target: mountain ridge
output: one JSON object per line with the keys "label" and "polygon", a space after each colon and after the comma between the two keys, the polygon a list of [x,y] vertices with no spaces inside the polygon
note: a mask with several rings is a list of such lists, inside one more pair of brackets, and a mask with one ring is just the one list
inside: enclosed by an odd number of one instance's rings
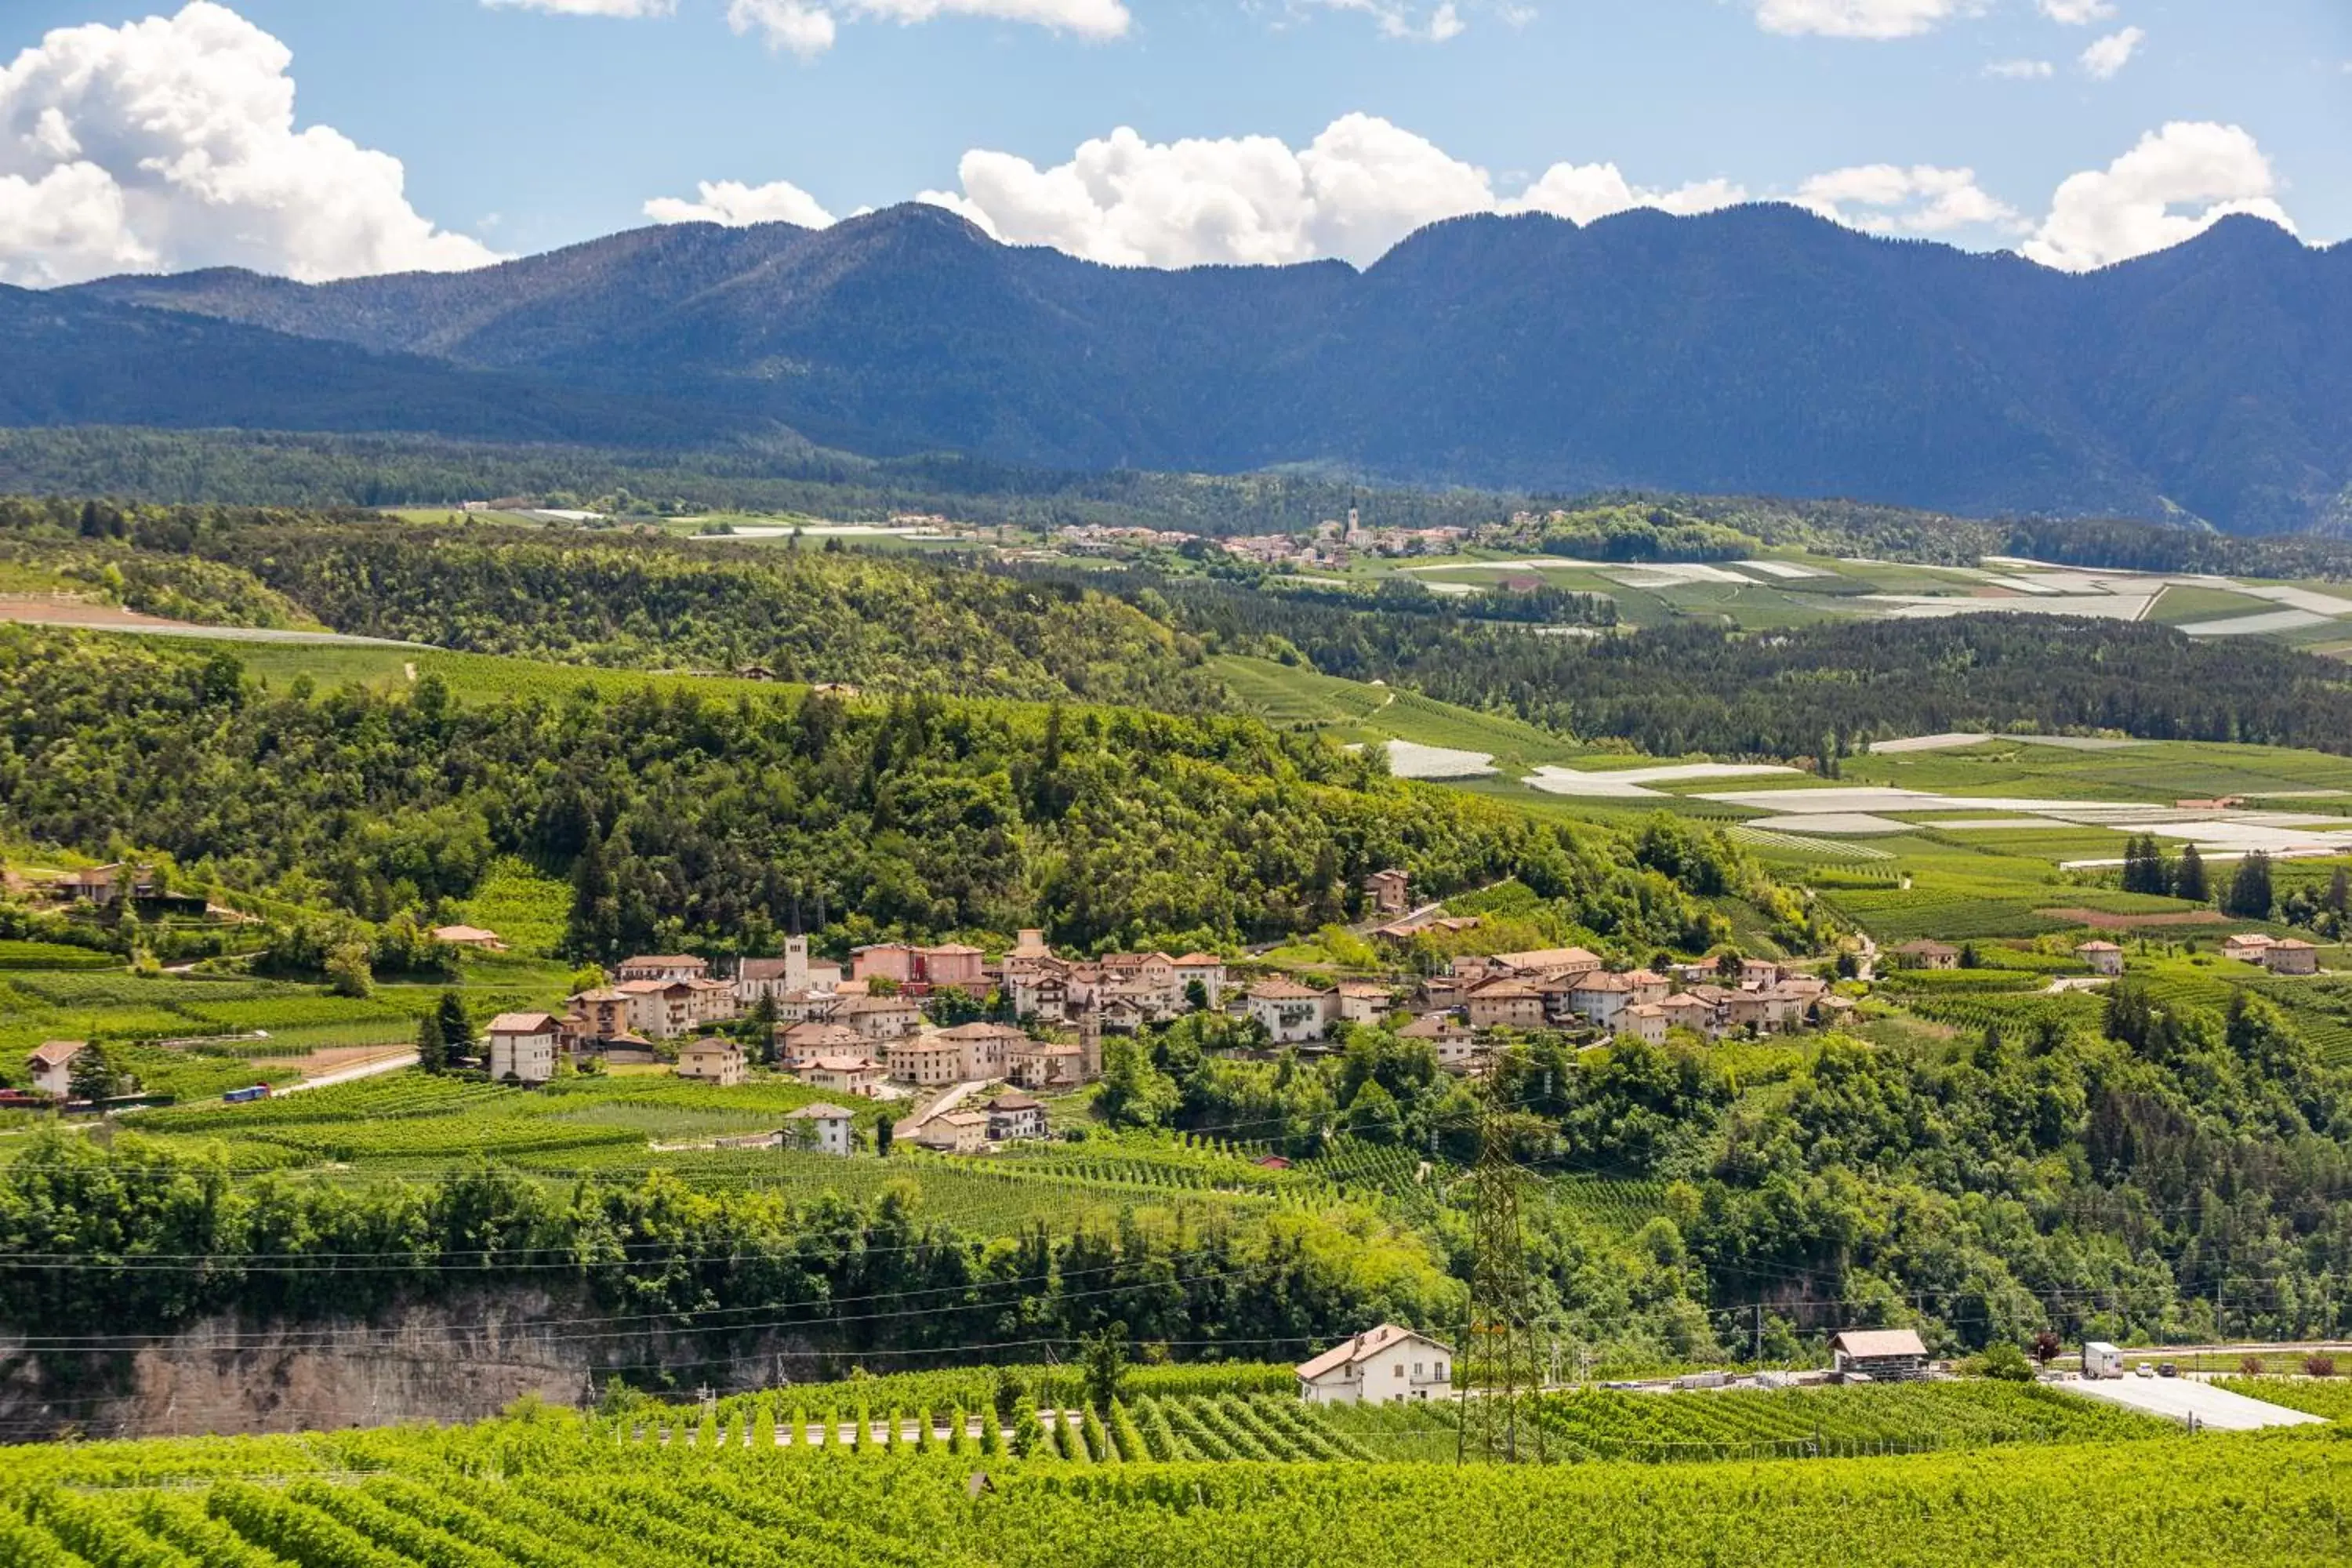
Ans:
{"label": "mountain ridge", "polygon": [[2056,272],[2019,256],[1865,236],[1788,205],[1751,205],[1690,218],[1639,210],[1581,226],[1540,215],[1470,215],[1418,229],[1362,270],[1337,261],[1163,270],[1106,266],[1042,247],[1004,246],[947,209],[908,203],[815,231],[787,225],[644,227],[464,274],[407,274],[308,286],[236,271],[102,279],[50,297],[200,320],[557,384],[576,395],[688,409],[879,456],[948,449],[1036,468],[1230,471],[1309,465],[1406,482],[1559,489],[1624,488],[1848,497],[1974,514],[2028,511],[2202,519],[2241,533],[2352,525],[2352,245],[2315,249],[2257,217],[2231,217],[2181,246],[2085,275]]}

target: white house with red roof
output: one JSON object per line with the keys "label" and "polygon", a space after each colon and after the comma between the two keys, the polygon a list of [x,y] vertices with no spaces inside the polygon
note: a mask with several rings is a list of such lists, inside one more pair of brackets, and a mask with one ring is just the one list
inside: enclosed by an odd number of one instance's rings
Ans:
{"label": "white house with red roof", "polygon": [[1382,1324],[1297,1366],[1301,1398],[1312,1404],[1390,1403],[1452,1398],[1452,1352],[1450,1347],[1424,1334],[1391,1324]]}

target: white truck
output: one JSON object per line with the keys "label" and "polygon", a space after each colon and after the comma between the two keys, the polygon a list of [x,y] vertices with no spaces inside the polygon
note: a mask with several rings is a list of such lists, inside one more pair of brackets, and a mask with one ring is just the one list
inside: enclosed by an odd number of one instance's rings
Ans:
{"label": "white truck", "polygon": [[2123,1353],[2118,1347],[2105,1342],[2085,1342],[2082,1351],[2082,1374],[2086,1379],[2119,1379],[2125,1376]]}

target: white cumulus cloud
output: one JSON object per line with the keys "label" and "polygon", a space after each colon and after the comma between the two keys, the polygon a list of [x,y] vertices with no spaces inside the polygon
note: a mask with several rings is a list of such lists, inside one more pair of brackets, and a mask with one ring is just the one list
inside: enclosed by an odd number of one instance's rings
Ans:
{"label": "white cumulus cloud", "polygon": [[647,216],[661,224],[709,222],[735,226],[780,221],[811,228],[829,227],[835,216],[807,192],[789,182],[780,181],[754,187],[732,181],[699,182],[698,200],[667,197],[647,201],[642,209]]}
{"label": "white cumulus cloud", "polygon": [[1097,40],[1125,36],[1133,19],[1121,0],[730,0],[727,20],[738,35],[758,33],[770,47],[810,58],[832,47],[841,21],[865,19],[911,25],[947,16],[961,16],[1028,24]]}
{"label": "white cumulus cloud", "polygon": [[2062,25],[2083,26],[2115,16],[2116,6],[2108,0],[2037,0],[2038,7],[2044,16]]}
{"label": "white cumulus cloud", "polygon": [[2078,173],[2061,184],[2050,214],[2022,249],[2030,258],[2065,270],[2090,270],[2189,240],[2225,216],[2242,213],[2264,217],[2294,232],[2294,226],[2276,199],[2281,183],[2253,136],[2239,126],[2177,121],[2144,136],[2137,145],[2102,171]]}
{"label": "white cumulus cloud", "polygon": [[1991,228],[2020,235],[2032,228],[2016,210],[1980,189],[1972,169],[1874,164],[1844,168],[1811,177],[1801,185],[1796,202],[1823,216],[1866,232],[1891,235],[1943,236],[1971,228]]}
{"label": "white cumulus cloud", "polygon": [[220,5],[198,0],[169,17],[55,29],[0,70],[0,280],[38,286],[75,281],[112,271],[233,265],[312,279],[395,270],[466,268],[498,259],[477,239],[438,229],[407,202],[403,163],[322,125],[296,130],[291,54],[281,42]]}
{"label": "white cumulus cloud", "polygon": [[1756,0],[1757,23],[1767,31],[1788,35],[1811,35],[1879,40],[1906,37],[1926,33],[1958,16],[1980,11],[1982,0]]}
{"label": "white cumulus cloud", "polygon": [[1335,121],[1302,149],[1268,136],[1184,140],[1155,144],[1126,126],[1080,145],[1068,163],[1044,168],[1012,153],[973,149],[959,163],[960,192],[923,192],[919,198],[951,207],[1005,242],[1049,246],[1108,264],[1168,267],[1216,263],[1270,264],[1332,256],[1367,264],[1418,226],[1476,212],[1546,212],[1584,222],[1637,205],[1695,213],[1743,199],[1739,188],[1717,180],[1664,192],[1633,186],[1613,164],[1554,164],[1515,197],[1499,194],[1487,172],[1382,119],[1356,112]]}
{"label": "white cumulus cloud", "polygon": [[1985,68],[1986,75],[2009,79],[2042,79],[2051,78],[2055,72],[2052,61],[2034,58],[2017,58],[1991,62]]}
{"label": "white cumulus cloud", "polygon": [[635,18],[672,15],[677,0],[483,0],[483,4],[492,8],[524,8],[562,15]]}
{"label": "white cumulus cloud", "polygon": [[2084,72],[2097,80],[2112,79],[2126,67],[2147,38],[2145,30],[2137,26],[2129,26],[2094,41],[2081,55],[2079,64]]}

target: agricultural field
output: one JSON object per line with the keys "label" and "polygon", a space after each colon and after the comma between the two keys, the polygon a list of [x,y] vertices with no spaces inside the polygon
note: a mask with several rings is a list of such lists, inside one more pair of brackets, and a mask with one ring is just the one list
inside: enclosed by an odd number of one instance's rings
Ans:
{"label": "agricultural field", "polygon": [[[1906,1390],[1871,1391],[1825,1415],[1819,1448],[1891,1453],[1922,1419],[1963,1436],[1933,1454],[1674,1464],[1573,1455],[1585,1462],[1455,1468],[1442,1410],[1312,1412],[1271,1391],[1133,1392],[1103,1412],[1024,1408],[1012,1428],[959,1414],[986,1403],[906,1404],[880,1380],[792,1391],[698,1413],[625,1410],[607,1417],[534,1408],[470,1428],[379,1430],[292,1438],[156,1440],[12,1450],[0,1481],[0,1563],[68,1568],[100,1564],[517,1568],[702,1568],[706,1564],[1097,1565],[1540,1563],[1672,1562],[2074,1564],[2084,1562],[2312,1564],[2340,1561],[2348,1537],[2339,1501],[2352,1480],[2352,1448],[2326,1436],[2189,1438],[2097,1412],[2020,1417],[2025,1391],[1944,1390],[1932,1415]],[[1664,1406],[1717,1406],[1725,1396],[1653,1396],[1649,1420],[1689,1420]],[[1428,1462],[1383,1459],[1382,1443],[1417,1444]]]}
{"label": "agricultural field", "polygon": [[1528,576],[1562,591],[1609,595],[1616,603],[1620,625],[1639,628],[1700,619],[1749,631],[1784,630],[1842,618],[1928,619],[1993,611],[2157,621],[2205,638],[2259,635],[2308,647],[2342,639],[2352,627],[2352,595],[2340,584],[2056,567],[1992,557],[1974,566],[1934,565],[1842,558],[1790,550],[1770,550],[1753,559],[1714,563],[1608,563],[1475,549],[1456,556],[1410,561],[1360,560],[1334,571],[1340,580],[1370,581],[1400,574],[1442,593],[1471,595],[1492,590],[1504,576]]}

